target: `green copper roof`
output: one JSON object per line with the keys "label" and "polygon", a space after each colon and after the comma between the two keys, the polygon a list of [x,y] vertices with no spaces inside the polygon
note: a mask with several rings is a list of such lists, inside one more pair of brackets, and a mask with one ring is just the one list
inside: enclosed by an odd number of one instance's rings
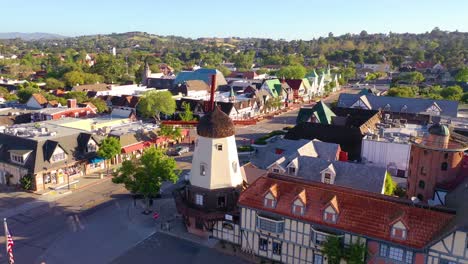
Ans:
{"label": "green copper roof", "polygon": [[312,115],[314,115],[316,122],[323,124],[328,124],[328,125],[332,124],[332,117],[336,116],[326,104],[321,101],[320,101],[312,108],[301,108],[299,112],[296,120],[296,124],[307,122],[311,119]]}
{"label": "green copper roof", "polygon": [[278,95],[277,91],[275,87],[275,85],[279,85],[281,88],[281,84],[279,80],[277,79],[274,79],[270,80],[266,80],[265,82],[267,86],[270,90],[273,97],[278,97]]}

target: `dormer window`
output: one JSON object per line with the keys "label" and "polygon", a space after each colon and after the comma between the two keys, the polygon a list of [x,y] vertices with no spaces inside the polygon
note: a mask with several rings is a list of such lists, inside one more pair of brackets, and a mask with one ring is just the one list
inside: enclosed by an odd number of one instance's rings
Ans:
{"label": "dormer window", "polygon": [[405,105],[401,108],[401,112],[406,112],[408,108],[407,105]]}
{"label": "dormer window", "polygon": [[324,183],[331,184],[331,174],[329,173],[324,173]]}
{"label": "dormer window", "polygon": [[324,221],[329,223],[333,223],[333,224],[337,222],[337,220],[339,212],[338,201],[336,196],[333,196],[325,206],[325,208],[323,211],[323,219]]}
{"label": "dormer window", "polygon": [[322,182],[328,184],[334,184],[336,175],[336,172],[332,163],[330,163],[329,166],[320,172],[322,177]]}
{"label": "dormer window", "polygon": [[391,237],[396,239],[405,240],[406,240],[407,234],[407,230],[406,226],[401,222],[403,221],[399,221],[394,224],[393,225],[391,229]]}
{"label": "dormer window", "polygon": [[64,151],[59,147],[57,147],[51,157],[51,162],[57,162],[62,161],[66,159],[66,155]]}
{"label": "dormer window", "polygon": [[32,151],[28,150],[10,150],[10,158],[11,162],[22,165],[25,164],[26,161]]}
{"label": "dormer window", "polygon": [[278,188],[277,184],[275,184],[271,186],[267,192],[264,197],[264,206],[270,208],[275,208],[276,206],[278,194]]}
{"label": "dormer window", "polygon": [[336,211],[330,206],[324,211],[323,220],[326,222],[332,223],[336,223],[337,217]]}
{"label": "dormer window", "polygon": [[291,174],[295,174],[296,172],[296,168],[294,167],[289,167],[288,169],[288,173]]}

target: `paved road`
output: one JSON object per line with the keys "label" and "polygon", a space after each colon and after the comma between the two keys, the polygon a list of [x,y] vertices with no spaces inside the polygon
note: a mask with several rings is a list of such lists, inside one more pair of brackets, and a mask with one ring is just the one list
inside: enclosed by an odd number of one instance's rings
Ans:
{"label": "paved road", "polygon": [[225,255],[213,249],[180,239],[161,233],[156,233],[113,261],[112,264],[128,264],[137,263],[141,264],[150,263],[198,263],[202,264],[211,263],[236,264],[245,263],[242,259],[232,256]]}

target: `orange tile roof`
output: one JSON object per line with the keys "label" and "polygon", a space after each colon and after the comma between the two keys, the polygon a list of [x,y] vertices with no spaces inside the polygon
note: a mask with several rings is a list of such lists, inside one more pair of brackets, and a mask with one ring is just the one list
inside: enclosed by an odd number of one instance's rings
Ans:
{"label": "orange tile roof", "polygon": [[[403,199],[392,197],[316,182],[309,182],[290,177],[270,173],[267,177],[261,177],[251,184],[241,195],[238,202],[239,206],[247,207],[275,213],[290,218],[296,219],[353,233],[376,239],[384,240],[415,248],[422,248],[427,245],[448,222],[455,217],[455,213],[426,209],[416,206]],[[308,203],[306,207],[304,215],[294,215],[290,209],[297,196],[297,189],[304,189]],[[392,223],[396,218],[400,218],[408,228],[407,239],[403,240],[394,239],[390,236]],[[323,215],[324,206],[331,203],[340,208],[336,224],[323,221]],[[271,190],[272,185],[279,194],[275,208],[264,208],[264,194]]]}
{"label": "orange tile roof", "polygon": [[306,205],[307,205],[307,199],[306,190],[304,189],[302,189],[298,195],[297,194],[296,199],[300,199],[303,204]]}
{"label": "orange tile roof", "polygon": [[48,102],[46,98],[41,94],[37,93],[33,93],[35,94],[32,94],[32,96],[40,105],[47,104]]}

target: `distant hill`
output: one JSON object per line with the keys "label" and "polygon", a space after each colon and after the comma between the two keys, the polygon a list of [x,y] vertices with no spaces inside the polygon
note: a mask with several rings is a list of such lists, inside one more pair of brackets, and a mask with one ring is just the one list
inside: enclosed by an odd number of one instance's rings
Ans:
{"label": "distant hill", "polygon": [[31,40],[48,39],[63,39],[68,37],[56,34],[37,32],[31,33],[11,32],[7,32],[5,33],[0,33],[0,39],[11,39],[20,38],[27,41]]}

